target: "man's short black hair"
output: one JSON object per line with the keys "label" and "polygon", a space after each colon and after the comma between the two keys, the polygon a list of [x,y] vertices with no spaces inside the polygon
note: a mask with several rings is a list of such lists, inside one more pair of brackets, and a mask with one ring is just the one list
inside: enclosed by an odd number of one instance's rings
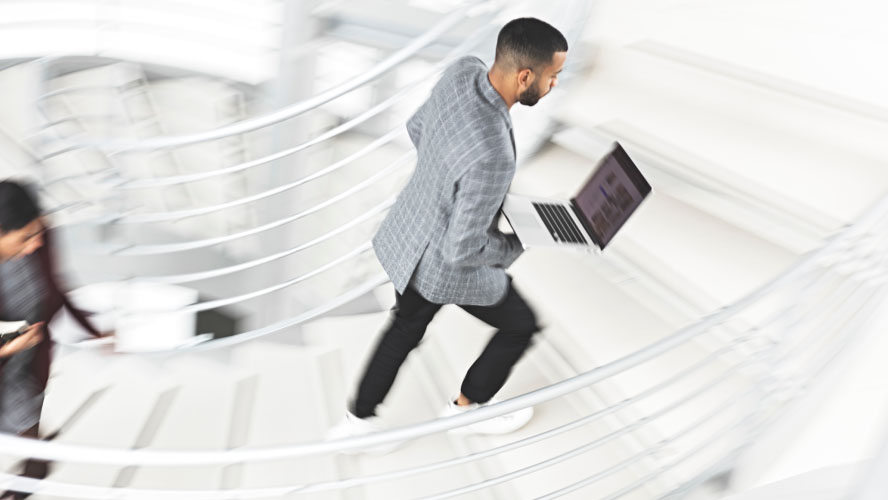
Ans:
{"label": "man's short black hair", "polygon": [[538,71],[552,62],[553,56],[556,52],[567,52],[568,44],[565,38],[556,28],[545,22],[535,18],[518,18],[509,22],[500,30],[497,41],[495,63],[509,68],[520,69],[528,68]]}
{"label": "man's short black hair", "polygon": [[21,229],[36,219],[40,216],[40,209],[34,197],[20,184],[15,181],[0,181],[0,233],[4,233]]}

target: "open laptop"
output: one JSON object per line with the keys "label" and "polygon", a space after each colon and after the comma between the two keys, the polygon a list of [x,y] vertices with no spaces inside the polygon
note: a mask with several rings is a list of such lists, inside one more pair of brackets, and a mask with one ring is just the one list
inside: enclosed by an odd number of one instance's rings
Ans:
{"label": "open laptop", "polygon": [[604,249],[623,225],[651,191],[651,187],[619,143],[614,143],[613,148],[600,162],[576,197],[568,201],[512,195],[507,195],[503,207],[503,213],[524,247],[556,246],[591,252],[597,252]]}

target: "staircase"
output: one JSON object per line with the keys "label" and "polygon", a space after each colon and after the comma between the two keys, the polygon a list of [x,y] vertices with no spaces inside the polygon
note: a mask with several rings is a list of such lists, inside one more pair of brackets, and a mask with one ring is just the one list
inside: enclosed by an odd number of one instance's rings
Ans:
{"label": "staircase", "polygon": [[[531,248],[511,268],[515,283],[539,315],[543,329],[499,396],[507,401],[601,369],[615,372],[566,395],[538,403],[532,423],[511,436],[483,437],[434,432],[411,440],[391,454],[296,453],[264,461],[188,466],[57,464],[48,481],[117,488],[178,490],[179,498],[205,498],[210,492],[249,488],[263,498],[385,499],[458,497],[491,500],[543,498],[803,498],[820,478],[847,477],[874,452],[872,436],[884,428],[886,388],[877,383],[884,347],[866,327],[885,264],[858,239],[860,260],[843,260],[856,249],[811,263],[807,273],[686,342],[622,371],[620,362],[698,326],[786,272],[844,227],[855,222],[887,192],[884,104],[871,92],[848,98],[848,82],[809,81],[804,65],[782,65],[762,48],[771,43],[775,54],[792,48],[774,43],[781,16],[802,20],[785,28],[793,37],[814,28],[796,0],[710,5],[674,2],[598,2],[594,24],[576,47],[596,54],[583,74],[546,101],[546,121],[515,120],[542,145],[520,167],[511,191],[535,196],[570,197],[615,139],[625,146],[655,190],[603,254],[577,254]],[[385,325],[394,293],[385,285],[360,303],[263,338],[222,349],[128,358],[98,349],[59,352],[47,395],[44,432],[62,429],[57,442],[140,450],[219,451],[318,444],[340,418],[376,336]],[[345,223],[395,192],[405,177],[393,175],[336,206],[300,220],[274,238],[238,234],[276,221],[251,203],[231,209],[220,206],[267,188],[266,170],[248,170],[219,179],[109,192],[108,170],[131,166],[135,181],[204,173],[249,162],[270,140],[264,130],[188,147],[120,158],[89,150],[52,155],[43,165],[44,180],[75,176],[80,182],[57,181],[52,189],[61,200],[100,199],[134,216],[164,216],[153,223],[116,226],[108,241],[122,244],[102,271],[138,269],[142,277],[209,271],[290,249]],[[43,102],[50,137],[68,139],[99,132],[94,109],[113,110],[135,137],[210,129],[244,119],[250,101],[234,87],[203,79],[151,79],[136,65],[121,64],[64,74],[53,80]],[[404,367],[380,414],[387,429],[433,422],[490,334],[490,328],[452,306],[444,308]],[[267,271],[251,271],[193,284],[212,299],[251,293],[310,271],[368,240],[376,220]],[[287,191],[287,215],[308,209],[390,166],[410,150],[400,137],[325,178]],[[370,254],[277,297],[287,318],[322,303],[379,271]],[[318,172],[373,144],[383,132],[367,127],[344,133],[292,164],[299,175]],[[364,44],[381,10],[363,4],[352,12],[343,3],[318,10],[335,38]],[[281,318],[266,314],[264,299],[242,301],[243,329],[256,330]],[[35,150],[46,144],[15,125],[5,135]],[[754,44],[730,27],[740,21],[766,28]],[[308,121],[320,130],[341,119],[332,106]],[[429,59],[460,41],[447,37],[421,53]],[[413,4],[399,14],[415,13],[431,26],[439,16]],[[176,211],[216,206],[220,209],[175,220]],[[170,249],[190,241],[210,242],[195,252]],[[400,33],[372,49],[381,51],[409,33]],[[773,427],[755,427],[773,417]],[[233,237],[216,247],[212,239]]]}

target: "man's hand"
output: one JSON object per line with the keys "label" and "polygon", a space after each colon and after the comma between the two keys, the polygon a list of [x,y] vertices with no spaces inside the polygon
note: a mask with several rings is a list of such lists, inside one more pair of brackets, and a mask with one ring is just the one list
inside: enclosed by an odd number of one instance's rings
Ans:
{"label": "man's hand", "polygon": [[0,347],[0,357],[8,357],[20,352],[31,348],[39,344],[44,339],[44,330],[45,322],[41,322],[30,326],[24,333]]}

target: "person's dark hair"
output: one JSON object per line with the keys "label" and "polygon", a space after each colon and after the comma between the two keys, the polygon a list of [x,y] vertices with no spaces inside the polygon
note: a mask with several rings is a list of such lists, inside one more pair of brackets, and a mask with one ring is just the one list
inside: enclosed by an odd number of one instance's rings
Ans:
{"label": "person's dark hair", "polygon": [[507,23],[499,32],[496,49],[495,64],[516,69],[528,68],[537,71],[551,63],[554,53],[568,51],[568,44],[565,38],[556,28],[545,22],[535,18],[518,18]]}
{"label": "person's dark hair", "polygon": [[0,233],[3,233],[20,229],[36,219],[40,216],[40,209],[34,197],[19,183],[12,181],[0,181]]}

